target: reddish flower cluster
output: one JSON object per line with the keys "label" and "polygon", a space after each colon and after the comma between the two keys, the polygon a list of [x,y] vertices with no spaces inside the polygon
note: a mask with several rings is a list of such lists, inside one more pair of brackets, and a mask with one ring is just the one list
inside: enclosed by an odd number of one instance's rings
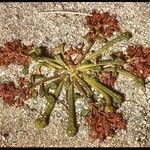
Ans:
{"label": "reddish flower cluster", "polygon": [[121,114],[113,112],[114,113],[110,113],[100,112],[97,110],[99,109],[95,107],[92,111],[93,112],[89,115],[85,117],[86,121],[90,127],[90,135],[91,139],[95,140],[97,139],[102,140],[106,139],[106,137],[112,134],[115,134],[115,130],[120,129],[125,129],[126,127],[126,123],[124,121],[122,116],[121,115]]}
{"label": "reddish flower cluster", "polygon": [[[77,63],[80,58],[82,57],[83,53],[83,49],[84,45],[83,44],[79,44],[79,45],[75,47],[76,48],[71,47],[64,53],[64,57],[68,65],[75,66],[76,66]],[[72,57],[74,55],[76,55],[76,57],[73,61]]]}
{"label": "reddish flower cluster", "polygon": [[121,30],[120,29],[120,28],[118,24],[118,19],[117,21],[116,16],[112,15],[111,15],[107,12],[102,13],[98,12],[96,12],[95,9],[92,13],[92,16],[87,16],[86,19],[86,25],[91,29],[89,30],[97,31],[102,35],[105,37],[111,37],[113,33],[113,32]]}
{"label": "reddish flower cluster", "polygon": [[98,77],[101,82],[107,85],[112,87],[114,84],[116,80],[116,79],[112,74],[112,72],[104,71],[106,72],[98,73]]}
{"label": "reddish flower cluster", "polygon": [[19,91],[17,96],[16,103],[15,103],[17,107],[19,107],[23,105],[24,104],[24,100],[25,101],[31,97],[31,91],[29,87],[29,82],[30,84],[29,80],[28,80],[24,78],[19,78],[19,84],[20,88],[19,86]]}
{"label": "reddish flower cluster", "polygon": [[19,81],[19,83],[20,87],[18,88],[16,88],[14,82],[2,83],[0,86],[0,97],[3,99],[4,103],[10,105],[10,106],[15,105],[18,107],[23,105],[23,102],[29,98],[31,93],[30,92],[28,87],[27,86],[29,82],[25,79],[24,78],[20,78]]}
{"label": "reddish flower cluster", "polygon": [[21,40],[14,40],[16,39],[12,40],[11,42],[6,42],[4,45],[4,47],[0,47],[0,66],[7,66],[12,63],[15,63],[20,65],[24,65],[28,63],[28,57],[26,56],[28,49],[28,47],[21,43]]}
{"label": "reddish flower cluster", "polygon": [[138,46],[136,45],[134,46],[129,46],[127,50],[127,56],[126,56],[128,60],[128,65],[129,71],[142,78],[145,79],[147,78],[150,72],[150,68],[149,70],[150,64],[150,48],[143,48],[142,46]]}
{"label": "reddish flower cluster", "polygon": [[15,104],[14,103],[14,100],[13,99],[15,98],[17,91],[17,90],[14,83],[12,82],[8,82],[10,83],[4,83],[0,85],[0,97],[3,99],[4,103],[11,105]]}
{"label": "reddish flower cluster", "polygon": [[120,51],[112,53],[112,57],[115,58],[120,58],[125,61],[128,65],[128,69],[130,72],[143,79],[145,79],[149,76],[150,72],[150,48],[143,48],[142,46],[138,45],[130,45],[127,50],[127,54],[122,54],[124,53]]}

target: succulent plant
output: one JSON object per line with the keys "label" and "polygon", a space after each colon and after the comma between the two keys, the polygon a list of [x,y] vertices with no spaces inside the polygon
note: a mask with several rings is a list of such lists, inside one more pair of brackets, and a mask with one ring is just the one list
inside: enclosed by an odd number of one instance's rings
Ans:
{"label": "succulent plant", "polygon": [[[140,86],[144,86],[144,79],[139,76],[135,73],[132,73],[129,69],[125,67],[126,64],[130,66],[129,60],[131,59],[131,53],[129,56],[124,54],[112,52],[111,56],[108,60],[103,60],[101,56],[105,53],[110,52],[109,48],[116,44],[125,40],[129,40],[133,35],[129,32],[124,32],[110,40],[109,37],[112,36],[114,31],[120,31],[116,17],[107,13],[93,12],[91,16],[87,16],[87,26],[89,27],[89,31],[85,36],[85,42],[80,44],[76,47],[72,47],[66,50],[65,43],[62,43],[56,47],[49,50],[45,47],[41,46],[37,47],[33,45],[27,47],[23,46],[17,46],[19,47],[12,46],[13,44],[7,43],[5,48],[7,50],[6,52],[13,54],[14,59],[11,57],[13,63],[21,61],[14,61],[19,59],[17,59],[14,54],[21,55],[25,60],[18,64],[24,65],[23,73],[28,75],[29,71],[29,66],[32,61],[33,60],[37,62],[34,72],[34,74],[31,74],[30,81],[26,82],[28,88],[24,89],[28,91],[28,97],[35,97],[39,94],[47,100],[47,106],[45,109],[44,113],[39,116],[35,121],[35,126],[38,128],[43,128],[47,126],[49,122],[50,115],[54,108],[57,101],[59,101],[59,97],[62,89],[66,90],[67,111],[68,117],[67,128],[67,132],[68,136],[74,136],[78,131],[78,127],[76,121],[76,111],[75,102],[78,97],[82,97],[86,100],[89,105],[90,110],[86,117],[87,121],[91,126],[94,133],[100,134],[93,136],[94,138],[105,139],[107,132],[111,133],[116,129],[125,128],[125,123],[118,113],[116,112],[118,103],[120,104],[123,100],[123,94],[113,88],[113,85],[117,78],[119,74],[125,74],[130,77]],[[97,98],[94,93],[93,89],[100,94],[102,94],[105,101],[104,105],[97,105]],[[42,71],[43,66],[54,73],[54,75],[49,77],[44,75]],[[96,41],[99,41],[100,47],[98,50],[92,51],[91,50]],[[0,85],[0,93],[7,93],[6,84]],[[7,98],[4,94],[0,94],[1,97],[6,99],[7,103]],[[97,127],[99,121],[103,123],[101,127]],[[119,121],[120,126],[114,121],[115,119]],[[4,61],[1,60],[1,65],[5,65]],[[39,85],[39,91],[34,90]],[[7,45],[11,45],[12,49],[7,47]],[[6,66],[8,65],[11,60],[7,61]],[[25,84],[25,80],[22,80],[23,85]],[[114,125],[113,129],[109,126]],[[96,123],[96,119],[98,119],[97,126]],[[106,128],[102,128],[103,126],[107,126]],[[5,54],[6,56],[5,51],[1,51]],[[16,95],[14,94],[11,100]],[[13,91],[15,88],[13,84]],[[3,57],[2,53],[0,57]],[[77,89],[78,93],[75,92]],[[22,45],[21,43],[18,44]]]}

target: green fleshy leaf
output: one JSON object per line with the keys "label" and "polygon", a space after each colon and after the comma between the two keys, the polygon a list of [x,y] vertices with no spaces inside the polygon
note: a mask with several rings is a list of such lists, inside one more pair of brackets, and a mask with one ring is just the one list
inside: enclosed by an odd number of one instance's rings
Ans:
{"label": "green fleshy leaf", "polygon": [[[105,95],[105,93],[109,94],[113,99],[115,102],[120,103],[122,99],[122,96],[114,92],[105,86],[103,85],[99,82],[98,82],[93,78],[85,75],[84,78],[85,81],[91,86],[104,95]],[[108,102],[109,104],[109,101]]]}
{"label": "green fleshy leaf", "polygon": [[34,123],[36,128],[38,128],[38,129],[46,127],[48,125],[47,120],[47,118],[41,117],[40,117],[36,119]]}
{"label": "green fleshy leaf", "polygon": [[75,106],[74,91],[74,86],[75,85],[71,84],[68,89],[67,91],[67,95],[68,109],[68,118],[67,129],[66,131],[68,136],[72,137],[72,136],[76,135],[77,131],[78,133],[78,128],[76,123],[76,119]]}
{"label": "green fleshy leaf", "polygon": [[43,83],[40,87],[39,92],[39,94],[42,98],[44,96],[45,90],[44,92],[45,88],[44,90],[44,85]]}
{"label": "green fleshy leaf", "polygon": [[64,84],[65,80],[65,79],[64,77],[63,81],[61,81],[57,88],[55,92],[55,96],[58,97],[59,97],[60,94]]}
{"label": "green fleshy leaf", "polygon": [[89,98],[92,94],[93,96],[93,93],[90,88],[88,84],[80,77],[79,76],[75,76],[75,77],[82,86],[83,86],[87,93],[87,95]]}
{"label": "green fleshy leaf", "polygon": [[46,87],[47,91],[49,91],[49,89],[53,90],[57,90],[56,89],[58,86],[59,85],[54,82],[53,82],[51,83]]}
{"label": "green fleshy leaf", "polygon": [[118,58],[114,59],[116,60],[104,60],[96,64],[91,63],[85,64],[85,63],[78,66],[77,69],[78,70],[82,71],[85,70],[92,70],[95,71],[93,70],[100,71],[102,70],[101,66],[105,66],[103,67],[107,66],[118,65],[123,65],[124,63],[124,61],[122,59]]}
{"label": "green fleshy leaf", "polygon": [[22,72],[25,76],[26,75],[29,73],[29,65],[27,65],[23,68]]}
{"label": "green fleshy leaf", "polygon": [[48,103],[48,105],[43,115],[44,116],[46,116],[46,118],[50,118],[49,117],[55,105],[56,100],[54,96],[53,95],[46,92],[45,93],[45,97]]}
{"label": "green fleshy leaf", "polygon": [[64,69],[61,65],[56,63],[57,62],[53,62],[56,60],[53,60],[50,58],[43,57],[40,59],[52,67],[56,69]]}
{"label": "green fleshy leaf", "polygon": [[110,41],[107,42],[106,45],[102,46],[99,50],[95,51],[93,54],[89,54],[86,58],[86,60],[93,59],[97,57],[102,54],[102,52],[106,51],[108,48],[112,46],[118,42],[122,42],[121,41],[130,39],[132,37],[131,33],[127,32],[126,32],[124,33],[123,33],[119,36]]}

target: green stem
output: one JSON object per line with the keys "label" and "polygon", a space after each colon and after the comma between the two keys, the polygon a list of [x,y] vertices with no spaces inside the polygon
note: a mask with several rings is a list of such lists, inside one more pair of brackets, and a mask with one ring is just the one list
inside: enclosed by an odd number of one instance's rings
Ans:
{"label": "green stem", "polygon": [[61,83],[60,81],[60,85],[59,83],[58,87],[55,92],[54,95],[48,93],[48,92],[45,88],[44,95],[48,103],[48,105],[45,110],[44,113],[43,113],[41,118],[37,118],[36,122],[35,123],[36,127],[39,128],[43,128],[48,125],[49,121],[49,118],[51,113],[55,106],[56,102],[56,101],[58,98],[60,94],[65,81],[65,77]]}
{"label": "green stem", "polygon": [[44,78],[44,79],[37,82],[32,86],[32,89],[41,84],[48,81],[52,81],[56,80],[61,77],[60,75],[56,75],[56,76]]}
{"label": "green stem", "polygon": [[101,93],[104,97],[104,98],[106,101],[106,105],[108,105],[108,106],[112,104],[111,99],[111,97],[103,90],[99,88],[96,90]]}
{"label": "green stem", "polygon": [[73,136],[78,132],[78,128],[76,122],[76,118],[75,107],[74,92],[74,86],[72,82],[67,91],[67,95],[68,109],[68,117],[67,132],[68,136]]}
{"label": "green stem", "polygon": [[106,60],[99,62],[101,63],[95,64],[82,64],[79,66],[78,66],[76,70],[83,71],[89,69],[93,67],[103,66],[108,65],[112,65],[110,66],[118,64],[116,65],[119,65],[124,63],[124,61],[122,59],[118,58],[114,60]]}
{"label": "green stem", "polygon": [[130,39],[132,37],[131,33],[127,32],[123,33],[119,36],[112,40],[108,42],[107,43],[107,44],[103,46],[98,50],[92,54],[90,54],[84,59],[87,60],[94,59],[95,58],[99,56],[99,55],[110,47],[117,43],[117,42],[121,42],[121,41]]}
{"label": "green stem", "polygon": [[42,57],[44,58],[40,58],[40,60],[41,60],[48,64],[56,69],[66,69],[61,65],[56,63],[56,61],[50,58]]}
{"label": "green stem", "polygon": [[[56,101],[58,98],[60,94],[65,81],[65,77],[63,80],[64,81],[61,81],[56,90],[54,94],[54,96],[48,95],[49,94],[45,95],[45,96],[48,102],[48,106],[45,111],[43,115],[45,116],[49,116],[55,105]],[[48,93],[47,91],[46,93]]]}

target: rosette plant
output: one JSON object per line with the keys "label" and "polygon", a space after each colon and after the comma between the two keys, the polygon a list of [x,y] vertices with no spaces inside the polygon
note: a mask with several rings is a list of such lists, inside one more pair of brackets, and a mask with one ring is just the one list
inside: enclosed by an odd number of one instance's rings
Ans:
{"label": "rosette plant", "polygon": [[[127,55],[120,52],[112,52],[109,59],[103,60],[102,58],[103,54],[109,52],[111,47],[116,44],[125,40],[129,40],[133,35],[129,32],[121,33],[119,25],[116,16],[112,15],[107,12],[99,12],[93,11],[90,15],[86,17],[86,25],[89,29],[88,33],[84,36],[85,42],[80,44],[76,47],[65,48],[65,43],[62,43],[56,47],[50,50],[46,47],[41,46],[37,47],[33,45],[26,46],[18,40],[6,43],[5,47],[1,48],[0,61],[1,66],[7,66],[11,63],[16,63],[19,65],[24,65],[23,73],[28,74],[30,65],[33,60],[37,62],[35,69],[29,80],[22,78],[19,79],[19,83],[20,87],[16,87],[13,83],[2,83],[0,86],[0,95],[6,104],[16,104],[16,106],[21,106],[25,100],[31,97],[35,97],[39,94],[47,100],[47,106],[44,111],[36,120],[34,125],[38,128],[43,128],[47,126],[49,122],[51,113],[53,110],[59,98],[62,89],[66,89],[66,99],[67,103],[66,107],[66,111],[68,115],[67,128],[67,132],[68,136],[74,136],[78,131],[78,126],[76,120],[76,106],[75,108],[76,99],[83,97],[89,107],[88,113],[85,115],[85,119],[90,127],[90,138],[103,140],[109,135],[114,134],[116,129],[126,129],[126,123],[121,115],[117,111],[118,106],[123,102],[124,98],[123,94],[115,90],[114,86],[113,86],[119,74],[125,74],[132,78],[138,86],[144,86],[145,77],[149,75],[148,65],[150,50],[148,47],[143,53],[141,48],[141,55],[137,57],[136,52],[131,53],[131,50],[138,46],[129,46]],[[135,60],[137,61],[146,60],[142,62],[146,64],[145,69],[142,73],[139,69],[133,71],[133,66],[136,67]],[[45,76],[42,71],[43,66],[55,73],[51,76]],[[98,98],[95,93],[95,91],[102,95],[104,102],[102,103],[98,103]],[[100,44],[100,48],[96,50],[91,50],[96,41]],[[113,35],[114,32],[120,32],[118,36]],[[34,90],[38,85],[40,90]]]}

